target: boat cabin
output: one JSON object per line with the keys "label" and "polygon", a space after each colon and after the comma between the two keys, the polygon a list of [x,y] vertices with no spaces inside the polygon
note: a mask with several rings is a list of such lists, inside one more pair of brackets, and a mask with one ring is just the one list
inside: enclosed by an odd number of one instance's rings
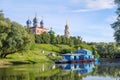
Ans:
{"label": "boat cabin", "polygon": [[81,50],[77,50],[76,53],[72,54],[74,53],[70,54],[72,53],[64,54],[62,54],[63,58],[64,59],[69,61],[74,60],[87,60],[94,59],[94,56],[91,51],[90,51],[86,49],[79,49]]}

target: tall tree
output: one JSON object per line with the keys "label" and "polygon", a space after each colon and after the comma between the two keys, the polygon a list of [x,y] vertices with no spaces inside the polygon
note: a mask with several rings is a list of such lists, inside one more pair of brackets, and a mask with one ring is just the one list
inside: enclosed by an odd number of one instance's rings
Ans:
{"label": "tall tree", "polygon": [[117,9],[116,14],[118,15],[117,20],[118,21],[116,21],[112,24],[111,25],[114,30],[115,30],[114,35],[115,39],[118,44],[120,44],[120,0],[115,0],[115,4],[116,3],[118,8]]}
{"label": "tall tree", "polygon": [[7,18],[4,18],[3,13],[0,13],[0,56],[1,58],[5,57],[9,54],[12,54],[16,52],[28,49],[30,45],[33,41],[33,37],[32,39],[31,35],[28,34],[24,27],[19,24],[15,22],[9,22],[11,21]]}
{"label": "tall tree", "polygon": [[50,43],[52,44],[56,44],[56,39],[55,35],[51,34],[50,35]]}
{"label": "tall tree", "polygon": [[42,43],[47,43],[45,44],[50,43],[50,35],[49,34],[44,32],[42,35],[41,33],[42,39],[44,42]]}

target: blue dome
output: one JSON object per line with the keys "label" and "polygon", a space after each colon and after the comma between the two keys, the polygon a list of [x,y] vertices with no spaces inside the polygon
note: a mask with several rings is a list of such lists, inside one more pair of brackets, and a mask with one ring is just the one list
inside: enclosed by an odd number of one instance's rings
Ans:
{"label": "blue dome", "polygon": [[32,23],[30,19],[29,18],[26,22],[26,24],[31,24]]}
{"label": "blue dome", "polygon": [[41,26],[42,25],[44,24],[42,19],[40,22]]}
{"label": "blue dome", "polygon": [[34,24],[38,23],[38,21],[36,17],[33,19],[33,24],[36,25]]}

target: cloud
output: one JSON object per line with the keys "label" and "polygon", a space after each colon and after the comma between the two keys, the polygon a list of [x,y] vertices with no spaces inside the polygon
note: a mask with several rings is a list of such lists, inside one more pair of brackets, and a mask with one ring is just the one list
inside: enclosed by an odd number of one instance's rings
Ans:
{"label": "cloud", "polygon": [[114,0],[86,0],[87,6],[89,8],[94,9],[92,8],[97,9],[95,8],[100,9],[110,9],[114,7]]}
{"label": "cloud", "polygon": [[113,15],[115,16],[111,16],[106,19],[107,22],[112,23],[116,21],[117,15]]}
{"label": "cloud", "polygon": [[[94,11],[106,9],[110,9],[114,8],[115,4],[114,5],[114,0],[84,0],[84,1],[84,5],[85,3],[84,8],[74,10],[71,12],[85,12]],[[72,0],[70,1],[75,1],[73,3],[77,2],[76,3],[76,4],[78,3],[80,3],[78,4],[83,3],[83,1],[79,0],[74,0],[76,1]]]}

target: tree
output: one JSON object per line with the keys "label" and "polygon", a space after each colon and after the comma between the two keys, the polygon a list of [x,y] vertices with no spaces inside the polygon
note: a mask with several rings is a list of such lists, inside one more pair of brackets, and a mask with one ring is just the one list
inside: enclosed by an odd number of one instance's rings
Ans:
{"label": "tree", "polygon": [[93,55],[97,58],[101,57],[100,56],[97,52],[96,48],[93,44],[92,49]]}
{"label": "tree", "polygon": [[50,43],[52,44],[56,44],[56,38],[54,34],[50,34]]}
{"label": "tree", "polygon": [[41,34],[41,36],[44,44],[45,43],[47,44],[50,43],[50,35],[47,33],[45,32]]}
{"label": "tree", "polygon": [[40,35],[35,35],[35,43],[43,43],[42,36]]}
{"label": "tree", "polygon": [[[0,53],[1,58],[5,58],[8,54],[12,54],[19,51],[25,50],[29,48],[30,44],[32,44],[32,43],[34,40],[34,38],[30,37],[32,36],[28,34],[24,27],[23,27],[19,24],[15,22],[11,22],[9,21],[11,20],[7,19],[4,18],[5,17],[3,16],[4,19],[1,19],[1,17],[0,17]],[[1,13],[0,15],[1,16],[2,16]]]}
{"label": "tree", "polygon": [[115,4],[116,3],[118,7],[116,13],[118,15],[117,20],[118,21],[116,21],[112,24],[111,25],[112,27],[115,31],[114,36],[117,43],[120,44],[120,0],[115,0]]}
{"label": "tree", "polygon": [[0,20],[4,21],[2,20],[4,20],[4,15],[2,10],[0,10]]}
{"label": "tree", "polygon": [[56,40],[56,44],[61,44],[61,40],[62,42],[61,37],[62,36],[57,35]]}

